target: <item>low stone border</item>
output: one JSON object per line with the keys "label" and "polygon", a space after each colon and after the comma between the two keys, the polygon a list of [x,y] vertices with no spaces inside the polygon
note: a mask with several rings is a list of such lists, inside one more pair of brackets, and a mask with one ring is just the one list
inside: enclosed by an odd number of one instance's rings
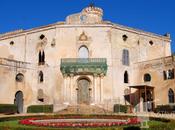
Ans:
{"label": "low stone border", "polygon": [[25,125],[29,125],[41,127],[54,127],[58,128],[73,127],[108,127],[115,126],[130,125],[134,125],[142,123],[140,122],[142,121],[138,118],[129,118],[126,120],[116,119],[115,115],[113,119],[112,117],[107,118],[107,117],[103,119],[104,118],[98,117],[87,117],[87,118],[83,116],[82,118],[81,116],[69,117],[67,116],[63,118],[59,117],[55,119],[48,119],[30,118],[24,119],[19,121],[19,123]]}

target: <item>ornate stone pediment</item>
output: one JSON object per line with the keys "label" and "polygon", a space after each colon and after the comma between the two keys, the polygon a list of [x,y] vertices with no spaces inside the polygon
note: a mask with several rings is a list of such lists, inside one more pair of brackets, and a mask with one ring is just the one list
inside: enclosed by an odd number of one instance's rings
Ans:
{"label": "ornate stone pediment", "polygon": [[80,34],[79,39],[79,41],[88,41],[88,37],[85,33],[84,31]]}

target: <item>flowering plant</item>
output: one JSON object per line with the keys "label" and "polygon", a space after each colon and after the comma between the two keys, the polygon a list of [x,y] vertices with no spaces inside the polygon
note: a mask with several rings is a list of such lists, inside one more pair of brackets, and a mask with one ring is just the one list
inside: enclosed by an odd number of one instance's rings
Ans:
{"label": "flowering plant", "polygon": [[[112,118],[112,116],[99,116],[94,118],[91,116],[69,116],[63,117],[65,116],[61,116],[56,118],[57,119],[64,119],[66,120],[62,122],[60,121],[54,121],[51,118],[47,118],[43,119],[42,120],[46,120],[48,121],[39,121],[41,120],[40,118],[30,118],[24,119],[19,121],[20,124],[27,125],[39,126],[40,128],[41,126],[48,127],[56,127],[60,128],[67,127],[109,127],[114,126],[129,125],[133,125],[138,124],[142,121],[140,119],[136,118],[129,118],[126,120],[106,121],[100,122],[102,121],[98,121],[84,122],[86,121],[70,122],[65,119],[93,119],[91,118],[95,119],[117,119],[117,116],[115,116]],[[53,121],[49,121],[47,119],[51,120]]]}

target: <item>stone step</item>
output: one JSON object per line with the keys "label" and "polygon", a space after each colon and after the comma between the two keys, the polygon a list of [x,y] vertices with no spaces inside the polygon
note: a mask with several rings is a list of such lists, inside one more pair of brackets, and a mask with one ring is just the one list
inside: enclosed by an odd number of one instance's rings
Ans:
{"label": "stone step", "polygon": [[64,110],[69,106],[65,104],[54,104],[53,109],[54,112],[56,112]]}
{"label": "stone step", "polygon": [[110,111],[109,111],[98,106],[94,105],[93,106],[91,105],[87,105],[82,104],[78,105],[68,106],[66,109],[56,112],[60,114],[108,114],[112,112]]}

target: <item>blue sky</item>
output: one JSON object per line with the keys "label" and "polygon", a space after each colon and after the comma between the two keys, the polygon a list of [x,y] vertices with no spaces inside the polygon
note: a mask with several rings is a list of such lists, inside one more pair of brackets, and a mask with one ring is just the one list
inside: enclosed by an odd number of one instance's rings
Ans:
{"label": "blue sky", "polygon": [[155,33],[163,35],[167,32],[171,34],[172,43],[172,51],[175,52],[175,24],[175,0],[0,0],[0,33],[2,33],[18,29],[28,29],[40,26],[45,25],[59,21],[64,21],[65,17],[70,14],[80,12],[83,8],[87,6],[93,2],[96,6],[101,7],[104,11],[104,19],[120,24]]}

